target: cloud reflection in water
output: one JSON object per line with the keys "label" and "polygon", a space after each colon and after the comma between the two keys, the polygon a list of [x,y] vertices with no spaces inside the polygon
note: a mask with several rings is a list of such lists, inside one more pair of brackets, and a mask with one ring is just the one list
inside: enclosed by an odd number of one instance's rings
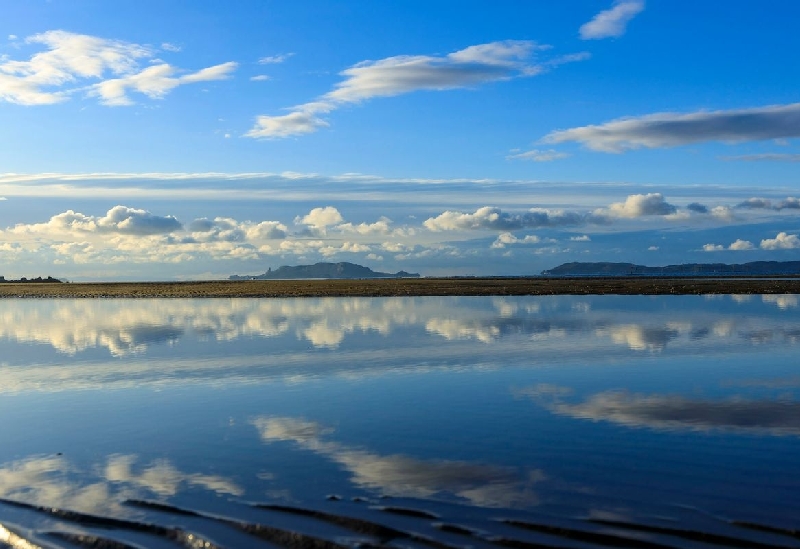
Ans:
{"label": "cloud reflection in water", "polygon": [[490,507],[518,507],[535,505],[537,500],[532,490],[535,483],[542,481],[546,477],[539,469],[523,474],[513,468],[448,460],[423,460],[404,455],[384,455],[326,440],[325,436],[331,434],[332,430],[317,423],[289,417],[258,417],[252,421],[264,442],[291,441],[301,448],[321,455],[339,464],[352,475],[351,481],[359,487],[392,496],[428,499],[443,494],[449,494],[477,506]]}

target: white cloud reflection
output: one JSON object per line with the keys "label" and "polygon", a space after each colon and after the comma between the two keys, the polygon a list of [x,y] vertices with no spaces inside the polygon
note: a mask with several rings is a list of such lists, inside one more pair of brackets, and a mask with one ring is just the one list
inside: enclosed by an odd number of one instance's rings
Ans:
{"label": "white cloud reflection", "polygon": [[465,500],[474,505],[489,507],[505,507],[528,506],[536,503],[536,497],[532,490],[534,484],[546,478],[540,470],[533,470],[523,473],[513,468],[451,460],[424,460],[401,454],[384,455],[330,441],[323,438],[333,431],[317,423],[289,417],[257,417],[252,422],[265,442],[290,441],[305,449],[321,455],[339,464],[352,475],[350,480],[359,487],[395,497],[433,498],[446,493]]}

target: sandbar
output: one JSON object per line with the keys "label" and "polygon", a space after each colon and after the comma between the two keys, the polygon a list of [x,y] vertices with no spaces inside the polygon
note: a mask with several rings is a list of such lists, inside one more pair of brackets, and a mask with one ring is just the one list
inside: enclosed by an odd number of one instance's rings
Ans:
{"label": "sandbar", "polygon": [[380,279],[272,280],[222,281],[72,283],[0,283],[0,298],[238,298],[345,297],[449,296],[593,295],[697,295],[720,294],[800,294],[800,278],[732,278],[602,277],[561,278],[522,277],[518,278],[450,278]]}

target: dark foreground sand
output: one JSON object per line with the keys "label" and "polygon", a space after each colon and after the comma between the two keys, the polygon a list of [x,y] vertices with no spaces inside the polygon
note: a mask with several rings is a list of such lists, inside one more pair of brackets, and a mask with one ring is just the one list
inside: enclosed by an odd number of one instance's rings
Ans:
{"label": "dark foreground sand", "polygon": [[414,279],[320,280],[230,281],[119,283],[80,283],[58,284],[36,283],[0,283],[0,298],[126,298],[303,297],[454,296],[551,295],[591,295],[618,294],[622,295],[717,294],[800,294],[800,278],[766,279],[650,278],[515,278],[511,279],[489,278],[460,279],[444,278]]}

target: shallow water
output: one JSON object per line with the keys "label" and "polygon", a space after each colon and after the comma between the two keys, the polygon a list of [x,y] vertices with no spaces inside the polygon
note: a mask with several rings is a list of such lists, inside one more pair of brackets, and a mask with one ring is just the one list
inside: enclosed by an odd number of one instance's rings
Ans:
{"label": "shallow water", "polygon": [[309,545],[312,536],[339,545],[563,547],[800,547],[800,399],[800,295],[740,296],[590,296],[586,297],[141,300],[3,300],[0,310],[0,523],[0,546],[26,541],[43,546],[87,546],[101,538],[147,547],[201,546],[203,540],[228,547]]}

